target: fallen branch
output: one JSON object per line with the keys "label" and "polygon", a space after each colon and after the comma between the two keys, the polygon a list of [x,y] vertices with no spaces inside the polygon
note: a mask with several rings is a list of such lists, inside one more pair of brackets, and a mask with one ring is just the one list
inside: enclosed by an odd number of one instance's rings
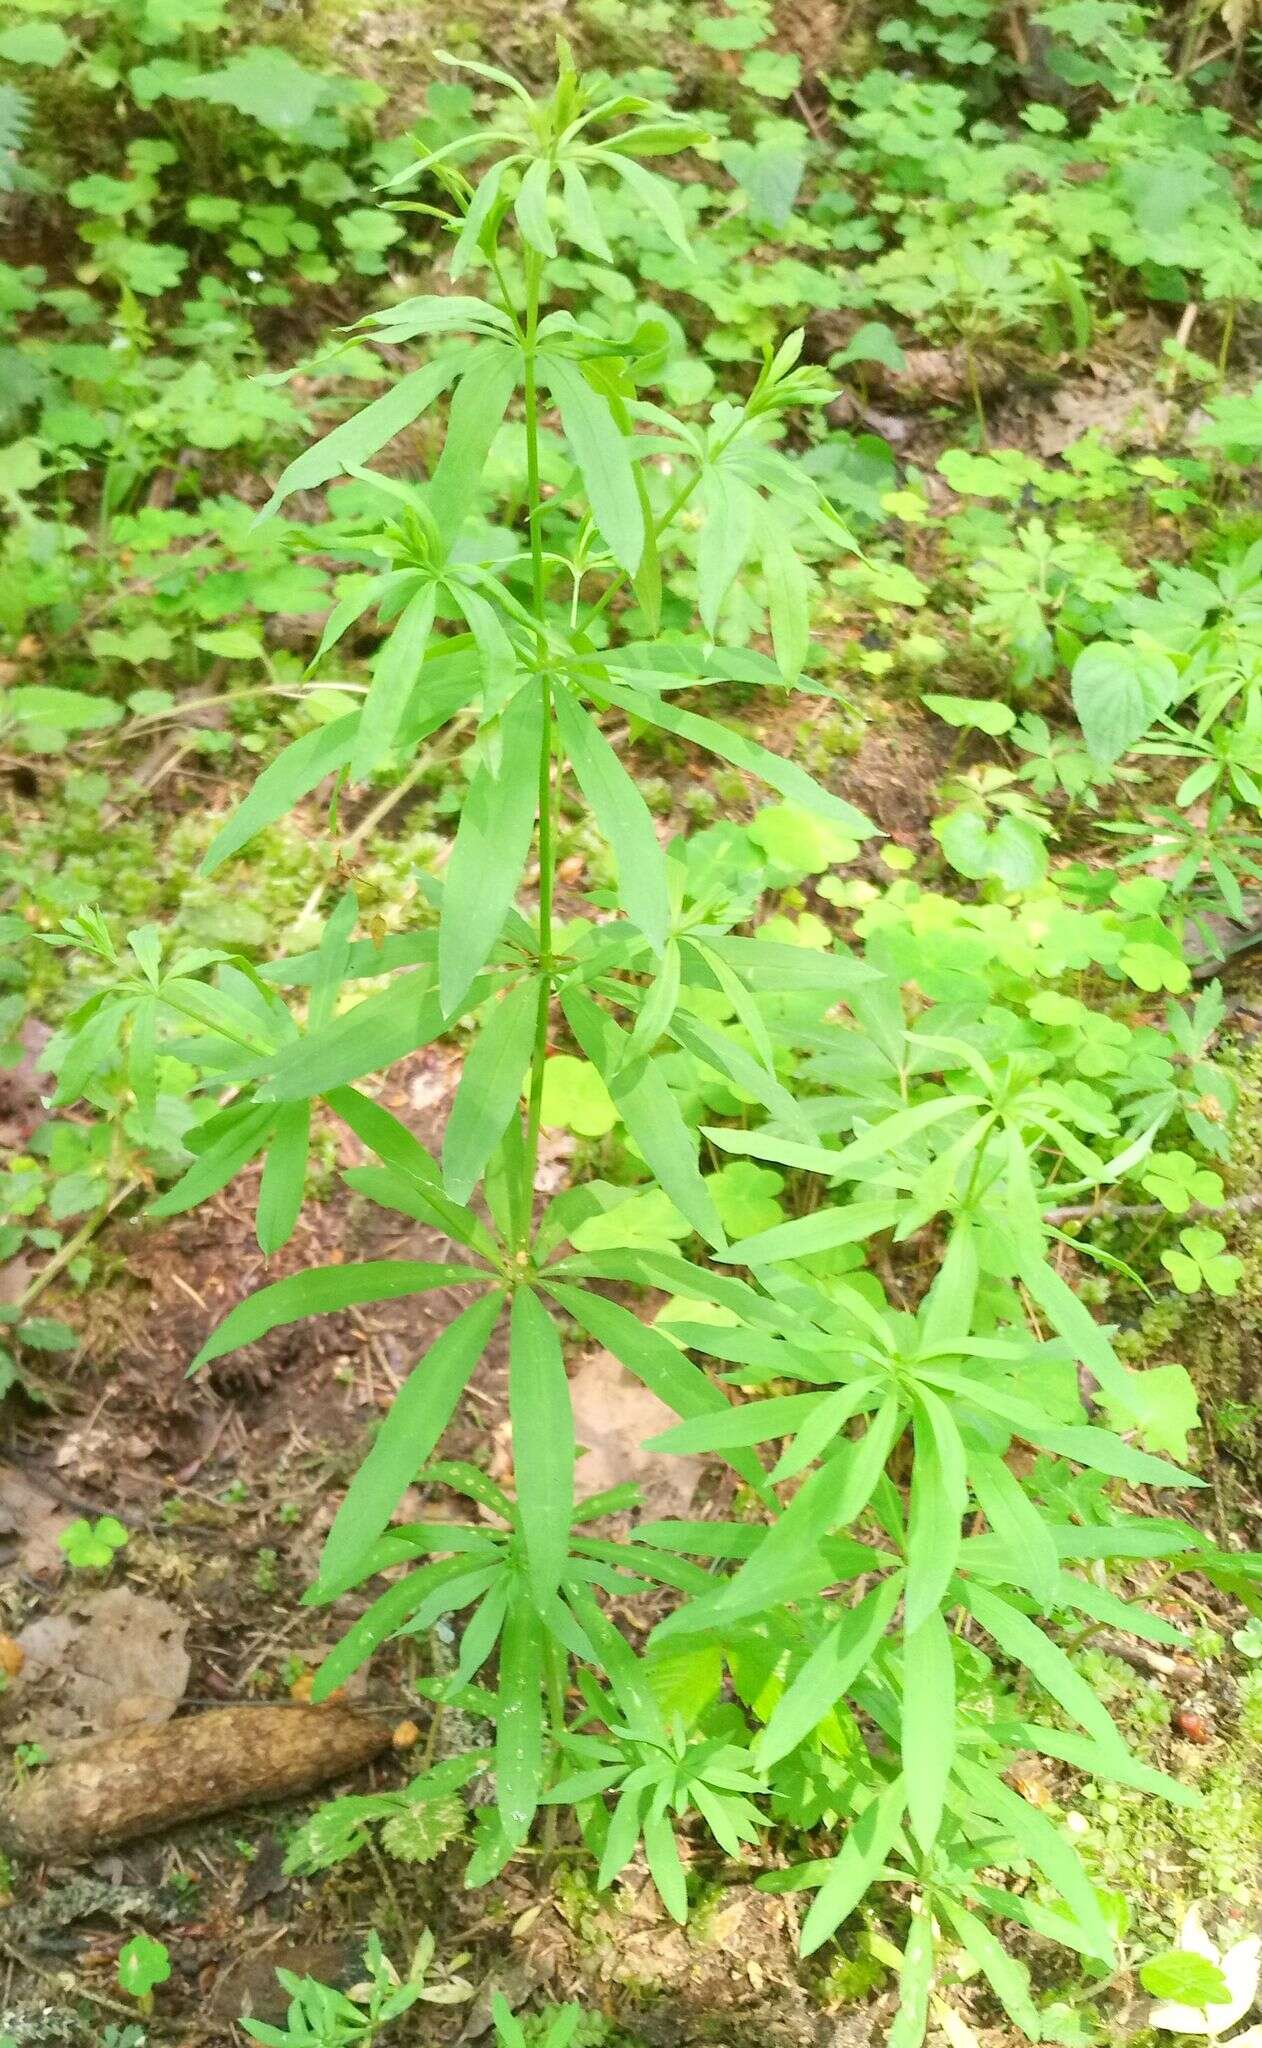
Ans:
{"label": "fallen branch", "polygon": [[1228,1211],[1238,1214],[1254,1213],[1262,1209],[1262,1194],[1250,1194],[1229,1198],[1218,1204],[1191,1203],[1187,1209],[1176,1216],[1163,1203],[1127,1204],[1104,1203],[1073,1205],[1043,1211],[1045,1222],[1055,1225],[1072,1220],[1110,1220],[1157,1217],[1167,1215],[1181,1224],[1188,1220],[1211,1219]]}
{"label": "fallen branch", "polygon": [[92,1743],[26,1777],[0,1808],[0,1839],[6,1847],[46,1858],[71,1860],[186,1822],[258,1803],[295,1796],[360,1767],[391,1745],[390,1722],[340,1708],[279,1707],[227,1707]]}

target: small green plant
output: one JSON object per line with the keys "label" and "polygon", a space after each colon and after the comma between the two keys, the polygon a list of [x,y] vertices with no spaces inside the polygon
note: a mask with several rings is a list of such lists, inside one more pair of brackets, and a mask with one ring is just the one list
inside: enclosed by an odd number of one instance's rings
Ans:
{"label": "small green plant", "polygon": [[92,1521],[79,1517],[60,1533],[58,1541],[69,1563],[78,1570],[108,1570],[129,1539],[127,1530],[115,1517],[106,1515]]}
{"label": "small green plant", "polygon": [[246,2017],[241,2024],[248,2035],[268,2048],[367,2048],[418,2001],[442,2005],[459,2003],[473,1996],[473,1986],[449,1972],[432,1984],[427,1981],[436,1948],[432,1934],[426,1929],[417,1944],[406,1979],[400,1978],[375,1931],[369,1938],[364,1955],[365,1978],[345,1993],[311,1976],[299,1977],[283,1969],[276,1972],[279,1983],[291,1996],[285,2025],[275,2026]]}
{"label": "small green plant", "polygon": [[118,1953],[117,1978],[121,1989],[136,2000],[142,2014],[148,2015],[153,2009],[155,1988],[168,1980],[171,1974],[171,1962],[168,1949],[163,1942],[142,1932],[132,1937]]}

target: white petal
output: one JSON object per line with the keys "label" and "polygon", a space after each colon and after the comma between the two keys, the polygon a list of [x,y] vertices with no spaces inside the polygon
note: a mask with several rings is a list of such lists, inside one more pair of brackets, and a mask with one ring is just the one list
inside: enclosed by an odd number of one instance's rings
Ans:
{"label": "white petal", "polygon": [[1155,2028],[1176,2033],[1183,2033],[1208,2036],[1211,2030],[1206,2014],[1198,2009],[1169,2002],[1155,2005],[1149,2015],[1149,2024]]}
{"label": "white petal", "polygon": [[1181,1928],[1179,1949],[1197,1954],[1215,1964],[1220,1963],[1220,1951],[1207,1935],[1201,1919],[1199,1907],[1194,1905],[1188,1910]]}
{"label": "white petal", "polygon": [[[1221,1960],[1221,1967],[1232,1995],[1229,2018],[1220,2023],[1219,2031],[1248,2013],[1256,1999],[1262,1966],[1262,1939],[1255,1935],[1238,1942],[1224,1953]],[[1210,2012],[1215,2013],[1220,2009],[1213,2007]]]}

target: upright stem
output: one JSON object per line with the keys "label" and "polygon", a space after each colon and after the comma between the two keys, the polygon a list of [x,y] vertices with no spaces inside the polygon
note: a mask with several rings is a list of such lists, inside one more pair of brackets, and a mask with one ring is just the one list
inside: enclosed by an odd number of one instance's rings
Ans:
{"label": "upright stem", "polygon": [[552,940],[555,850],[553,777],[552,772],[553,732],[552,677],[544,661],[546,588],[540,521],[542,501],[540,488],[536,348],[542,261],[535,251],[526,252],[526,295],[524,401],[527,462],[527,488],[533,610],[540,629],[537,639],[541,665],[542,731],[539,762],[538,811],[539,887],[539,988],[524,1150],[522,1199],[519,1206],[523,1245],[530,1236],[550,1014],[553,969]]}

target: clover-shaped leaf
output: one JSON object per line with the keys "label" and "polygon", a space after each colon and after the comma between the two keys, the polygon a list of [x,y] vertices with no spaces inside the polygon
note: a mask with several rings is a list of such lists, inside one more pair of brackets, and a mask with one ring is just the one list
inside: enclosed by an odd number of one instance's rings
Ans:
{"label": "clover-shaped leaf", "polygon": [[128,1540],[128,1532],[116,1518],[106,1515],[93,1522],[81,1517],[70,1524],[60,1535],[59,1544],[71,1565],[81,1569],[107,1569],[111,1563],[115,1553],[123,1548]]}
{"label": "clover-shaped leaf", "polygon": [[549,1060],[545,1068],[540,1121],[548,1128],[567,1128],[584,1137],[599,1137],[609,1132],[618,1120],[618,1112],[600,1075],[591,1063],[570,1054],[561,1054]]}
{"label": "clover-shaped leaf", "polygon": [[1141,1180],[1141,1186],[1173,1214],[1185,1214],[1194,1203],[1209,1207],[1220,1205],[1224,1195],[1223,1184],[1219,1175],[1199,1165],[1191,1155],[1179,1150],[1153,1155]]}
{"label": "clover-shaped leaf", "polygon": [[1225,1250],[1226,1240],[1220,1232],[1203,1227],[1191,1227],[1180,1232],[1181,1251],[1171,1249],[1162,1253],[1161,1260],[1180,1292],[1190,1295],[1205,1287],[1217,1296],[1226,1297],[1235,1294],[1243,1269],[1243,1261]]}

